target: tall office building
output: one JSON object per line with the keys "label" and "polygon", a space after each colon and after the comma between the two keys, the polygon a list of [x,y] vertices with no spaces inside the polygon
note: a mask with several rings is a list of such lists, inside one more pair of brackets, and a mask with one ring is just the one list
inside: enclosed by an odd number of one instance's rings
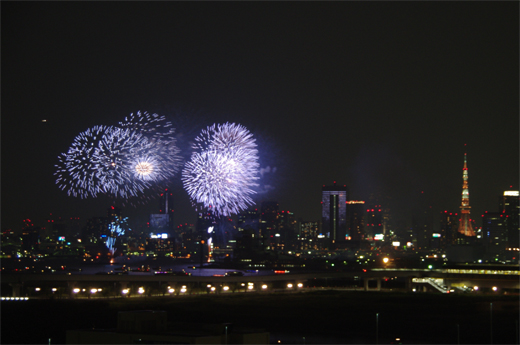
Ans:
{"label": "tall office building", "polygon": [[457,234],[459,226],[459,217],[458,213],[449,212],[446,210],[440,214],[440,234],[439,243],[441,249],[445,249],[448,245],[452,245],[457,243]]}
{"label": "tall office building", "polygon": [[36,250],[40,249],[40,242],[41,244],[40,238],[41,228],[39,227],[32,226],[27,228],[23,229],[21,237],[21,250],[30,253]]}
{"label": "tall office building", "polygon": [[294,216],[294,212],[286,211],[282,210],[278,215],[278,233],[280,237],[281,242],[283,245],[283,249],[287,251],[295,250],[297,247],[296,237],[297,229],[297,222]]}
{"label": "tall office building", "polygon": [[357,241],[365,239],[364,223],[365,207],[365,201],[347,201],[346,203],[348,219],[348,225],[347,240],[352,240]]}
{"label": "tall office building", "polygon": [[266,238],[270,238],[276,234],[278,225],[278,220],[279,206],[278,202],[270,201],[264,201],[261,203],[260,224],[260,236]]}
{"label": "tall office building", "polygon": [[519,231],[520,233],[519,218],[520,209],[519,200],[519,191],[514,191],[510,190],[508,191],[504,191],[502,196],[500,198],[499,206],[499,210],[504,214],[506,218],[507,236],[506,246],[510,251],[512,247],[513,248],[519,248]]}
{"label": "tall office building", "polygon": [[415,242],[415,246],[419,249],[425,250],[430,248],[431,240],[433,235],[434,215],[433,209],[430,202],[430,196],[422,190],[414,199],[414,205],[412,209],[412,226],[411,228],[413,236],[413,242]]}
{"label": "tall office building", "polygon": [[153,214],[150,215],[150,231],[158,233],[167,233],[171,236],[175,235],[174,234],[174,218],[173,197],[173,193],[167,187],[159,196],[159,213]]}
{"label": "tall office building", "polygon": [[337,186],[335,180],[333,186],[327,186],[323,185],[322,190],[322,218],[323,230],[326,235],[333,243],[339,240],[345,240],[347,232],[347,206],[346,206],[348,191],[346,185],[342,186]]}
{"label": "tall office building", "polygon": [[298,225],[298,250],[306,251],[313,250],[320,250],[329,246],[324,244],[320,234],[321,232],[321,222],[311,221],[300,221]]}
{"label": "tall office building", "polygon": [[161,214],[165,214],[167,215],[168,223],[168,232],[172,234],[174,227],[174,206],[173,193],[167,188],[165,188],[164,192],[160,194],[160,198],[159,213]]}
{"label": "tall office building", "polygon": [[238,215],[237,226],[239,233],[246,229],[250,229],[254,230],[255,235],[258,236],[259,234],[260,217],[260,213],[258,209],[254,208],[255,209],[250,209],[242,211]]}
{"label": "tall office building", "polygon": [[470,216],[469,193],[468,182],[467,154],[465,152],[464,156],[463,177],[462,196],[462,200],[460,208],[461,208],[461,215],[460,219],[458,232],[465,236],[474,237],[475,235],[471,221]]}
{"label": "tall office building", "polygon": [[315,221],[300,221],[298,227],[299,228],[298,235],[299,238],[315,239],[318,237],[320,229],[319,230],[320,226],[319,222]]}
{"label": "tall office building", "polygon": [[482,217],[482,229],[487,253],[493,258],[504,258],[507,241],[507,226],[505,214],[502,212],[487,212]]}
{"label": "tall office building", "polygon": [[365,229],[365,233],[369,239],[374,239],[376,238],[381,239],[384,233],[383,228],[383,216],[382,209],[381,205],[366,205],[366,214],[365,218],[366,224]]}

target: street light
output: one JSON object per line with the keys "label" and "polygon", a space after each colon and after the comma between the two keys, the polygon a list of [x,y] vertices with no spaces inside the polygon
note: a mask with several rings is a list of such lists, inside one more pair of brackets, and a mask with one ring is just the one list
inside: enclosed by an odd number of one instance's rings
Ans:
{"label": "street light", "polygon": [[493,326],[492,317],[493,303],[490,303],[490,344],[493,344]]}
{"label": "street light", "polygon": [[379,313],[376,313],[376,344],[378,344],[378,321]]}

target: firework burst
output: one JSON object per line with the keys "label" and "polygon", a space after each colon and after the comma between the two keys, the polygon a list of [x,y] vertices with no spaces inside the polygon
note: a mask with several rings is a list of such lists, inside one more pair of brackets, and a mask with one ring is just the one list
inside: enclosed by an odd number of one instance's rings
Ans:
{"label": "firework burst", "polygon": [[98,193],[102,192],[100,188],[101,185],[96,173],[98,168],[98,145],[107,131],[111,127],[101,126],[96,126],[79,134],[74,140],[71,146],[66,153],[62,153],[58,158],[59,162],[56,166],[57,170],[54,175],[58,176],[56,182],[61,190],[67,190],[68,195],[84,198],[89,196],[96,197]]}
{"label": "firework burst", "polygon": [[107,194],[116,197],[127,198],[131,196],[138,196],[150,187],[150,182],[136,178],[132,170],[132,161],[134,157],[142,152],[154,152],[155,146],[147,138],[140,133],[129,129],[124,129],[111,127],[104,135],[99,143],[96,158],[97,168],[96,175],[101,183],[100,189]]}
{"label": "firework burst", "polygon": [[240,125],[226,123],[222,125],[215,125],[208,127],[195,139],[194,150],[190,161],[186,163],[182,173],[182,179],[184,186],[190,197],[195,203],[201,203],[216,215],[230,215],[246,208],[254,203],[250,195],[256,193],[250,188],[256,185],[259,164],[258,159],[256,145],[252,135],[246,128]]}
{"label": "firework burst", "polygon": [[81,133],[76,137],[68,151],[58,157],[59,161],[55,174],[57,178],[56,182],[61,190],[66,190],[69,195],[82,198],[95,197],[99,194],[104,194],[125,199],[132,197],[142,197],[145,191],[170,178],[178,171],[179,161],[178,149],[175,145],[175,139],[168,138],[164,133],[160,135],[143,125],[140,129],[130,126],[123,128],[108,126],[96,126]]}
{"label": "firework burst", "polygon": [[138,111],[135,115],[132,112],[123,122],[119,122],[119,126],[125,129],[129,129],[141,134],[148,139],[153,146],[155,150],[142,150],[132,156],[132,171],[135,177],[147,181],[152,181],[156,182],[168,179],[178,172],[181,162],[180,151],[176,144],[175,131],[170,122],[163,116]]}

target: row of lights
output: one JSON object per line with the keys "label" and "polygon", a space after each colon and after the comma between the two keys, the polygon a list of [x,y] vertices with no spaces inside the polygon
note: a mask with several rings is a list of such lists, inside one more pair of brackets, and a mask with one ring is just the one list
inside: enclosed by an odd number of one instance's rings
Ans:
{"label": "row of lights", "polygon": [[[287,284],[287,288],[291,289],[292,287],[293,289],[293,284],[289,283]],[[297,286],[298,288],[302,288],[303,286],[303,284],[302,283],[298,283]]]}
{"label": "row of lights", "polygon": [[1,300],[4,301],[10,301],[8,300],[14,301],[12,300],[17,301],[26,301],[30,299],[27,297],[1,297]]}
{"label": "row of lights", "polygon": [[[93,294],[103,291],[101,288],[93,288],[88,291]],[[74,288],[73,291],[74,293],[85,292],[88,290],[86,289]],[[254,283],[248,283],[247,290],[254,290]],[[217,288],[208,283],[207,288],[214,292]],[[187,289],[186,285],[183,285],[180,290],[181,293],[186,293]],[[145,291],[143,287],[139,287],[137,292],[142,295]],[[120,292],[124,295],[128,294],[131,291],[128,289],[124,289]],[[168,293],[174,293],[175,289],[169,286],[168,287]],[[290,289],[294,287],[293,283],[288,283],[286,287]],[[262,290],[265,290],[269,287],[265,284],[261,285]],[[223,286],[223,291],[229,291],[229,286]],[[298,283],[297,285],[298,289],[303,287],[303,283]],[[41,288],[37,287],[36,286],[35,291],[41,291]],[[52,288],[52,292],[57,292],[57,288]],[[241,286],[245,287],[245,283],[242,283]]]}
{"label": "row of lights", "polygon": [[[84,292],[86,292],[86,289],[73,288],[75,289],[71,290],[75,293]],[[92,293],[101,292],[102,290],[101,288],[95,289],[97,288],[93,288],[89,290],[91,294]],[[39,292],[40,290],[41,292],[41,288],[37,287],[36,286],[35,291]],[[57,290],[57,288],[52,288],[51,290],[52,292],[56,292]]]}
{"label": "row of lights", "polygon": [[[494,292],[498,291],[498,287],[494,286],[493,285],[492,289]],[[473,289],[474,291],[478,291],[479,289],[479,287],[478,286],[474,286]],[[416,292],[416,289],[414,288],[411,290],[414,292]],[[448,293],[451,292],[455,291],[452,289],[453,290],[449,290]],[[466,286],[463,287],[466,288]]]}
{"label": "row of lights", "polygon": [[[208,288],[209,288],[211,292],[212,292],[216,291],[216,287],[211,285],[212,284],[208,284],[207,287]],[[223,286],[223,288],[221,288],[225,291],[228,291],[229,290],[229,286]],[[244,284],[241,285],[244,286]]]}
{"label": "row of lights", "polygon": [[[496,292],[497,290],[498,292],[498,288],[497,286],[493,286],[492,289],[492,290]],[[473,289],[474,291],[478,291],[479,289],[479,287],[478,286],[474,286]],[[464,285],[464,288],[466,288],[468,287]]]}

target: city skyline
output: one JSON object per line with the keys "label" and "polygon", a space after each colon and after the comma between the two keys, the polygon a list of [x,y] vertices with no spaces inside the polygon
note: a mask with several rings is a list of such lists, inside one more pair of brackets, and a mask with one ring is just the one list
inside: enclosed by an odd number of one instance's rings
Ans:
{"label": "city skyline", "polygon": [[[305,221],[321,220],[321,186],[336,182],[349,188],[351,200],[371,200],[390,208],[397,219],[410,223],[412,207],[423,193],[435,212],[459,210],[463,156],[467,152],[472,219],[479,221],[480,213],[497,210],[498,198],[506,189],[518,190],[518,3],[379,3],[292,4],[284,9],[276,4],[110,4],[102,9],[97,4],[3,3],[3,127],[2,230],[21,227],[23,218],[42,218],[51,213],[83,219],[101,215],[112,202],[106,198],[84,199],[69,197],[55,185],[54,167],[77,134],[99,124],[114,125],[124,117],[141,110],[163,115],[172,122],[185,148],[200,130],[213,123],[236,122],[250,130],[258,144],[261,178],[255,204],[272,199]],[[196,217],[177,175],[164,187],[173,189],[176,224]],[[141,221],[157,211],[157,199],[136,207],[124,207],[124,215]]]}

